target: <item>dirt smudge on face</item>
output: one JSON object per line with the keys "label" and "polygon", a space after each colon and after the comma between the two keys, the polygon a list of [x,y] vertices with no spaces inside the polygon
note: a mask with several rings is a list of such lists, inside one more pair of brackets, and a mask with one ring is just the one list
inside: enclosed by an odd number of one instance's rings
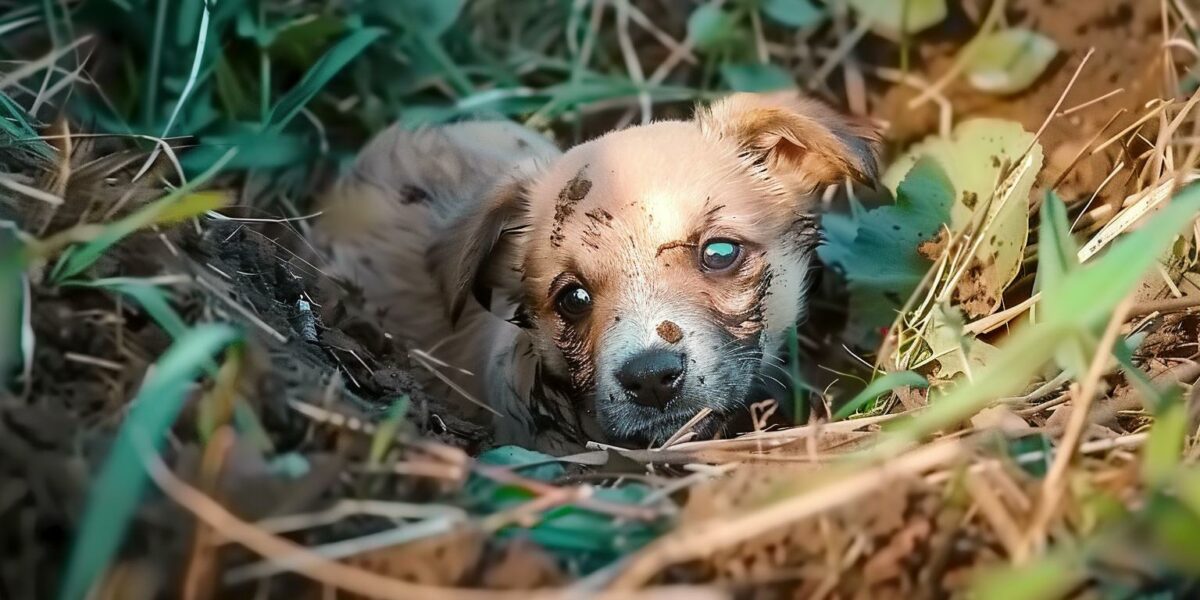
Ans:
{"label": "dirt smudge on face", "polygon": [[683,336],[683,332],[677,324],[669,320],[665,320],[658,325],[655,332],[665,341],[670,344],[674,344],[680,341]]}
{"label": "dirt smudge on face", "polygon": [[551,235],[551,242],[554,247],[560,247],[565,239],[563,228],[566,220],[574,214],[576,205],[586,197],[592,186],[591,180],[586,177],[587,165],[584,165],[559,193],[555,203],[554,225]]}

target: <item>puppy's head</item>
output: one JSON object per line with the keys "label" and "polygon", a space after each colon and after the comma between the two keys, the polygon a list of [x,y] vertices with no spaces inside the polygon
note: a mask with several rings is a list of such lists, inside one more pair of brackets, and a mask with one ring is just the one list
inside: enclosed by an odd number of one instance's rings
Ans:
{"label": "puppy's head", "polygon": [[795,93],[774,95],[732,95],[699,112],[693,121],[666,121],[615,132],[571,149],[537,176],[503,185],[482,210],[471,215],[448,244],[457,249],[458,278],[450,284],[455,314],[473,297],[530,332],[548,376],[561,382],[580,403],[578,409],[616,441],[659,444],[706,406],[714,415],[698,427],[700,434],[712,433],[729,416],[745,405],[787,330],[802,317],[807,276],[818,236],[812,201],[830,183],[875,177],[875,131]]}

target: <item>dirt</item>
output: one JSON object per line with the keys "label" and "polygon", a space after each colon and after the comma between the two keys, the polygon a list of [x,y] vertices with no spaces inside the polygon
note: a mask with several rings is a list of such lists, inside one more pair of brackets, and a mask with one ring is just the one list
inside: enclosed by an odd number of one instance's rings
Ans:
{"label": "dirt", "polygon": [[[461,419],[417,386],[404,344],[384,335],[360,309],[354,292],[321,273],[294,228],[280,224],[201,220],[192,225],[133,236],[109,252],[83,278],[179,276],[184,282],[175,292],[174,306],[185,320],[218,320],[239,324],[248,333],[247,366],[240,393],[261,423],[264,448],[247,444],[231,455],[215,493],[236,514],[249,520],[313,510],[332,499],[350,496],[364,485],[383,486],[378,497],[413,501],[428,500],[435,491],[408,478],[347,474],[346,463],[362,460],[370,437],[303,418],[290,404],[303,403],[367,423],[380,420],[395,400],[407,398],[410,406],[405,426],[415,434],[475,453],[487,442],[487,431]],[[125,403],[135,395],[150,366],[171,344],[169,336],[129,300],[105,291],[49,285],[34,273],[32,322],[37,342],[32,379],[21,393],[0,392],[0,549],[0,596],[18,598],[51,597],[57,590],[68,548],[91,483],[117,430]],[[173,504],[158,497],[143,505],[123,554],[173,581],[185,559],[191,524]],[[100,213],[124,216],[161,192],[148,185],[125,198],[125,208],[115,207],[122,194],[106,193],[98,178],[76,177],[70,183],[72,195],[95,199],[85,209],[52,213],[37,203],[22,207],[18,218],[50,234]],[[196,430],[196,401],[205,390],[196,389],[163,454],[185,479],[196,480],[204,444]],[[289,476],[266,460],[266,449],[301,466],[297,475]],[[309,544],[345,534],[326,527],[306,537]],[[358,526],[365,531],[387,525],[379,519]],[[129,169],[115,170],[129,178]]]}

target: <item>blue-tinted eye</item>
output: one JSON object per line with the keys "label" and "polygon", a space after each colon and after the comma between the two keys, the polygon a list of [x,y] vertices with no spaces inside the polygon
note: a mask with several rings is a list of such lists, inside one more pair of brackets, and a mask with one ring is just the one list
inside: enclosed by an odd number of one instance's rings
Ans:
{"label": "blue-tinted eye", "polygon": [[740,255],[741,247],[736,243],[725,240],[716,240],[706,243],[703,247],[701,253],[701,262],[706,269],[716,271],[728,269],[736,263]]}
{"label": "blue-tinted eye", "polygon": [[576,285],[572,285],[562,291],[558,297],[557,303],[560,312],[565,316],[573,318],[579,317],[585,314],[590,310],[592,303],[592,299],[589,293],[582,286]]}

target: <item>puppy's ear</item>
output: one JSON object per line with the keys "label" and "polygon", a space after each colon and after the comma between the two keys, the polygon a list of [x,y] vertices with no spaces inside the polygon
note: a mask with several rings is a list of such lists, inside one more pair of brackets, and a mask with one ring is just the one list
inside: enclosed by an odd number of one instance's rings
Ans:
{"label": "puppy's ear", "polygon": [[796,92],[779,92],[768,94],[737,93],[726,97],[699,111],[696,120],[705,134],[734,142],[747,157],[757,165],[762,165],[770,176],[780,182],[791,191],[810,189],[838,182],[847,176],[866,183],[876,180],[880,137],[878,131],[864,120],[843,114],[814,99],[805,97]]}
{"label": "puppy's ear", "polygon": [[435,242],[430,250],[430,258],[436,266],[435,272],[439,273],[443,289],[449,300],[451,322],[457,322],[472,296],[486,309],[491,309],[493,295],[498,292],[508,297],[516,295],[519,291],[521,248],[525,240],[529,223],[529,207],[524,180],[503,183],[494,190],[487,200],[475,210],[462,216],[447,229],[446,235]]}

